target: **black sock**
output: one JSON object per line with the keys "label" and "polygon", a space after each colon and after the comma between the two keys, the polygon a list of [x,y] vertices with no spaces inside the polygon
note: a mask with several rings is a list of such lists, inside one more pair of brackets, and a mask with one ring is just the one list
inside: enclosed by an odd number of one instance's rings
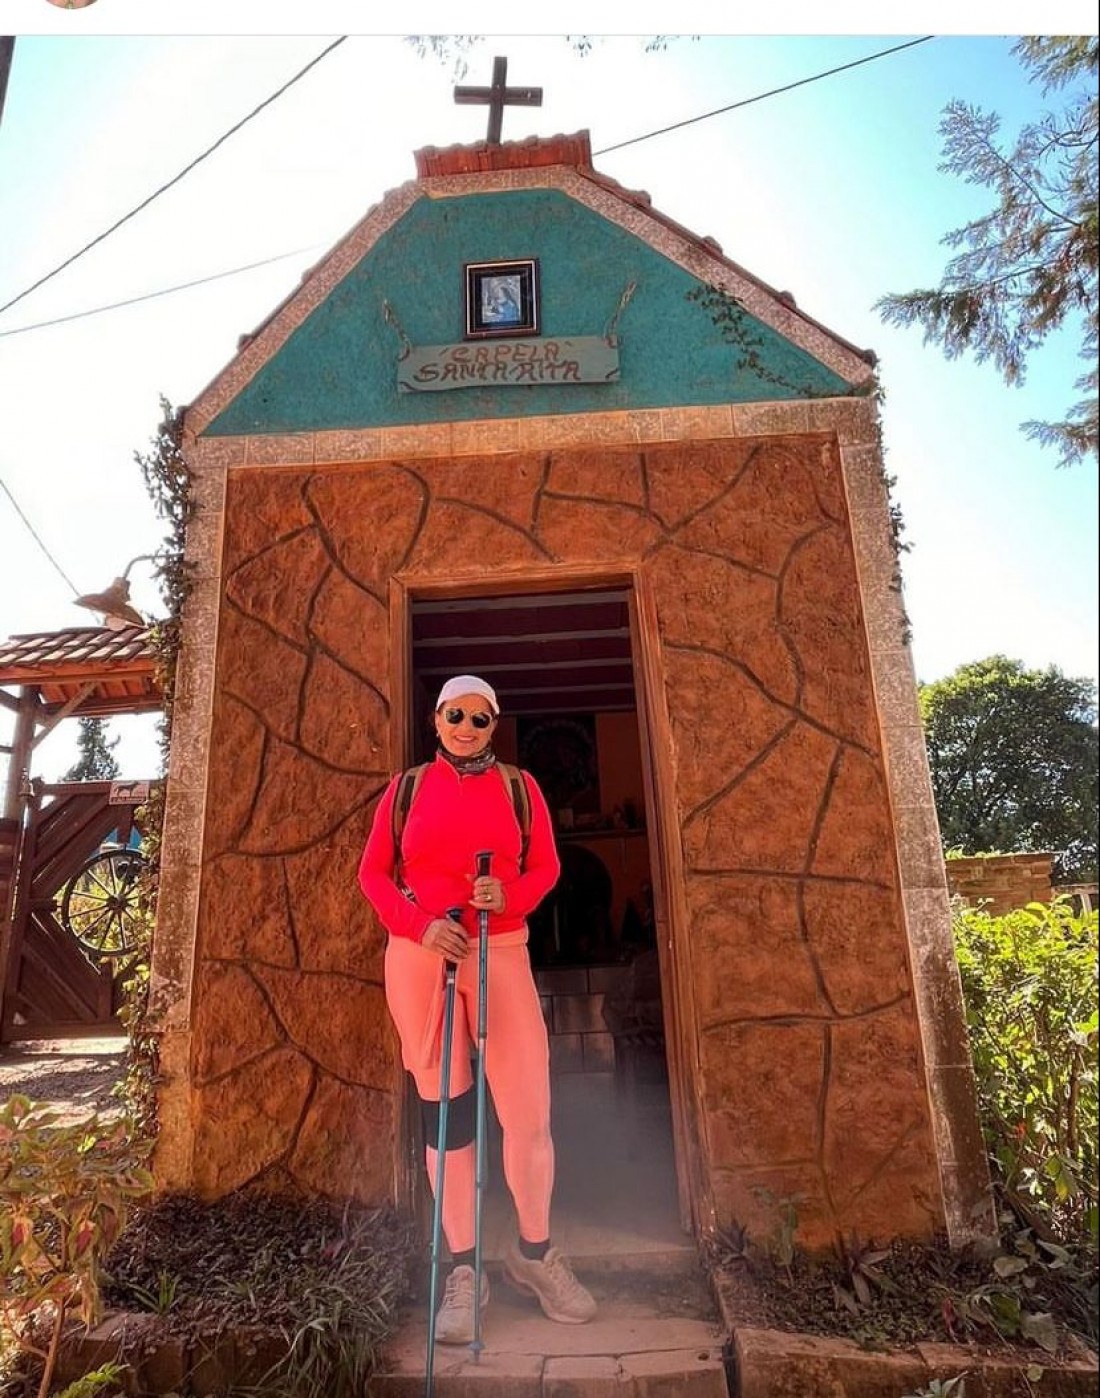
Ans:
{"label": "black sock", "polygon": [[521,1236],[519,1240],[519,1249],[522,1256],[528,1260],[543,1261],[550,1247],[549,1238],[538,1242],[529,1242]]}
{"label": "black sock", "polygon": [[476,1254],[476,1249],[469,1249],[464,1251],[452,1254],[452,1269],[464,1265],[472,1268],[475,1264]]}

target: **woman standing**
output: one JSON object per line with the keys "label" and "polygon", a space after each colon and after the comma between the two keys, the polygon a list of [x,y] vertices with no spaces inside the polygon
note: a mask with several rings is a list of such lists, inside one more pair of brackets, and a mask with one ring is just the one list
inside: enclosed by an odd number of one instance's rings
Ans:
{"label": "woman standing", "polygon": [[[560,869],[545,799],[530,774],[522,773],[531,815],[527,850],[509,789],[491,746],[500,711],[494,689],[478,676],[459,675],[442,686],[433,718],[439,743],[436,759],[425,768],[395,849],[394,806],[401,777],[394,777],[379,803],[359,869],[359,883],[389,934],[385,960],[385,996],[401,1042],[403,1063],[414,1078],[422,1106],[428,1173],[434,1189],[438,1135],[445,962],[457,962],[457,997],[449,1089],[443,1227],[453,1261],[435,1326],[439,1342],[468,1344],[474,1333],[475,1177],[476,1094],[470,1069],[470,1051],[476,1035],[478,987],[477,955],[470,955],[479,913],[489,913],[486,1076],[503,1137],[503,1172],[516,1209],[519,1237],[504,1257],[503,1273],[514,1286],[536,1296],[546,1316],[563,1323],[583,1323],[595,1315],[595,1302],[550,1240],[549,1217],[555,1154],[550,1133],[549,1051],[546,1028],[528,957],[526,918],[555,884]],[[491,875],[476,876],[476,853],[484,849],[494,852]],[[489,1286],[483,1273],[480,1306],[488,1304]],[[460,924],[445,916],[455,906],[464,909]]]}

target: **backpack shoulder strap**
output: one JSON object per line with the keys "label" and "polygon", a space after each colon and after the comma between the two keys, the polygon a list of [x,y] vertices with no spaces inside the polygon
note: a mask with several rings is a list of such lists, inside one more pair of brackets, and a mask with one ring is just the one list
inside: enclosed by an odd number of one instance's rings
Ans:
{"label": "backpack shoulder strap", "polygon": [[521,872],[525,865],[530,835],[531,813],[529,792],[521,770],[512,764],[498,763],[502,778],[510,793],[521,834],[521,849],[520,866]]}
{"label": "backpack shoulder strap", "polygon": [[425,773],[427,764],[420,764],[405,770],[401,775],[395,795],[392,813],[392,832],[396,860],[400,862],[401,840],[411,805]]}

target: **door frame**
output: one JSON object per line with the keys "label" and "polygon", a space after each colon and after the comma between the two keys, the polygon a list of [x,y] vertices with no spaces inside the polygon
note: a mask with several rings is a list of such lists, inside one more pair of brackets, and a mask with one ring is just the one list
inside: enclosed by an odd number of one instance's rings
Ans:
{"label": "door frame", "polygon": [[[558,564],[544,569],[499,569],[489,581],[483,569],[451,572],[446,579],[391,578],[389,585],[390,663],[390,742],[396,770],[403,770],[414,758],[412,616],[414,603],[426,600],[471,600],[516,594],[533,595],[582,590],[619,590],[627,593],[635,692],[661,985],[680,1219],[685,1232],[710,1231],[715,1215],[699,1134],[703,1128],[687,906],[673,773],[671,731],[662,674],[656,604],[644,573],[634,568]],[[414,1129],[415,1103],[409,1098],[399,1057],[395,1065],[395,1099],[399,1106],[396,1123],[394,1197],[414,1214],[423,1208],[423,1170]]]}

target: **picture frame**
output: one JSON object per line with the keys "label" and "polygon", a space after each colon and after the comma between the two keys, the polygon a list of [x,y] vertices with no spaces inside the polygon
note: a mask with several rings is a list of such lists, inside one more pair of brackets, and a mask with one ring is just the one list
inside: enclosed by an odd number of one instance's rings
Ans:
{"label": "picture frame", "polygon": [[465,339],[475,339],[539,334],[540,316],[538,262],[534,258],[503,261],[467,263],[464,268],[465,314]]}
{"label": "picture frame", "polygon": [[519,715],[517,719],[518,762],[536,778],[547,800],[561,823],[561,812],[567,809],[583,822],[584,816],[594,816],[599,813],[601,802],[596,727],[594,713],[577,713],[548,717]]}

